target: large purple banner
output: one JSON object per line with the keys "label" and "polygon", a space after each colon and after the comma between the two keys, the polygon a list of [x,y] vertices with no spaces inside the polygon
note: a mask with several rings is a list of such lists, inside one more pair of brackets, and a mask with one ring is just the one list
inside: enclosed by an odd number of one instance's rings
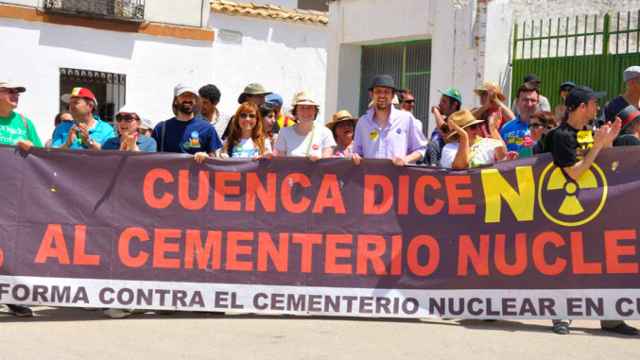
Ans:
{"label": "large purple banner", "polygon": [[583,318],[640,319],[640,294],[637,219],[639,199],[640,149],[609,149],[578,182],[568,181],[547,156],[502,163],[495,167],[456,172],[420,167],[394,167],[390,161],[366,161],[358,167],[346,160],[279,159],[256,161],[212,160],[200,166],[184,155],[42,150],[23,153],[11,147],[0,147],[0,202],[0,302],[62,306],[131,308],[385,317],[546,318]]}

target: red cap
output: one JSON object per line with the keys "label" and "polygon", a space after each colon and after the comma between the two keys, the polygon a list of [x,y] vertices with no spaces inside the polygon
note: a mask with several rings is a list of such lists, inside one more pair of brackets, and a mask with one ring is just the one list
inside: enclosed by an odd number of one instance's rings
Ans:
{"label": "red cap", "polygon": [[97,105],[97,100],[95,96],[92,91],[86,88],[78,87],[72,89],[70,96],[71,98],[75,97],[79,97],[91,100]]}

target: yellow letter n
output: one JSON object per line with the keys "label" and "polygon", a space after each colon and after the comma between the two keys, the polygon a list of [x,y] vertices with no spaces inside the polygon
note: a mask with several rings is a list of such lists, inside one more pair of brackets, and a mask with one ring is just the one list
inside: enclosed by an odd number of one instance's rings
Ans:
{"label": "yellow letter n", "polygon": [[498,170],[493,168],[484,170],[481,173],[482,182],[485,199],[485,223],[499,223],[501,220],[502,198],[508,204],[516,219],[520,222],[533,220],[535,202],[535,184],[532,167],[517,167],[515,170],[519,192],[504,178]]}

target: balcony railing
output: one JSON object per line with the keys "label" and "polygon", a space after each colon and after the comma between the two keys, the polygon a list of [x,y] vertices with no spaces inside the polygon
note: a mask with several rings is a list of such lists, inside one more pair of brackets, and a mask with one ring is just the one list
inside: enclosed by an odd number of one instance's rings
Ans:
{"label": "balcony railing", "polygon": [[45,0],[44,5],[45,10],[51,12],[92,17],[105,18],[140,22],[144,20],[145,0]]}

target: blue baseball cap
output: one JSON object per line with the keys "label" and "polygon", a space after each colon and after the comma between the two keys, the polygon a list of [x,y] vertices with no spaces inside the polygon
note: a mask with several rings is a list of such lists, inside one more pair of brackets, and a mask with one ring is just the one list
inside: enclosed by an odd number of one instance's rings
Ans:
{"label": "blue baseball cap", "polygon": [[265,102],[269,104],[273,107],[282,107],[283,105],[283,99],[280,95],[275,93],[270,93],[272,94],[267,95],[265,99]]}

